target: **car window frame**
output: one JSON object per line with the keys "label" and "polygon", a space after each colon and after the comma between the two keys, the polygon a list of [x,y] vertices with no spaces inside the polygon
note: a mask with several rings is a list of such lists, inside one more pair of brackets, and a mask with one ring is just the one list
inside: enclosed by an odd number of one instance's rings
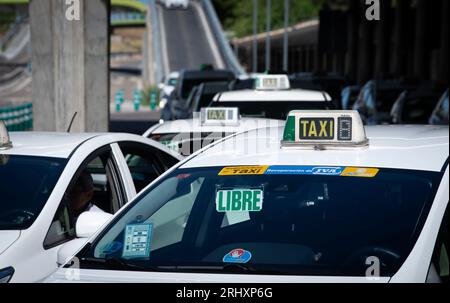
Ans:
{"label": "car window frame", "polygon": [[[96,149],[87,156],[81,163],[77,168],[70,181],[68,185],[65,189],[65,192],[70,188],[73,187],[77,179],[81,174],[85,170],[89,164],[91,162],[101,155],[108,152],[111,153],[104,168],[107,169],[108,164],[112,159],[111,166],[117,166],[117,161],[116,157],[111,148],[111,144],[106,144]],[[49,244],[45,244],[46,240],[49,235],[52,226],[53,220],[58,213],[62,208],[67,207],[65,204],[65,194],[64,194],[59,203],[57,208],[53,214],[52,213],[51,221],[48,227],[44,238],[42,241],[42,245],[44,252],[60,246],[72,240],[77,239],[75,229],[75,235],[56,242]],[[123,199],[123,193],[117,193],[119,200]],[[117,170],[112,168],[111,173],[113,174],[117,174]],[[115,189],[111,188],[111,192]]]}

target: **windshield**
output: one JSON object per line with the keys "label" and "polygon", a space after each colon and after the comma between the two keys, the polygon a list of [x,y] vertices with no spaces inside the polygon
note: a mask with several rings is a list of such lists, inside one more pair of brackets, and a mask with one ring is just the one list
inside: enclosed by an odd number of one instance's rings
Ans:
{"label": "windshield", "polygon": [[201,78],[189,79],[185,79],[182,84],[181,95],[182,99],[187,99],[193,87],[197,86],[203,83],[212,82],[230,81],[230,77],[226,77],[222,78],[218,77],[210,78],[212,77],[208,78]]}
{"label": "windshield", "polygon": [[178,78],[169,78],[167,84],[167,85],[172,86],[176,86]]}
{"label": "windshield", "polygon": [[197,132],[195,133],[178,133],[156,134],[152,134],[150,138],[164,145],[170,149],[184,156],[188,156],[192,154],[202,148],[218,140],[233,134],[234,133],[228,132]]}
{"label": "windshield", "polygon": [[[149,189],[134,202],[131,207],[113,222],[83,255],[79,254],[84,268],[112,268],[104,265],[114,259],[118,269],[130,269],[167,271],[212,272],[220,273],[244,269],[243,273],[310,275],[341,275],[364,276],[367,268],[366,258],[373,255],[380,259],[382,276],[393,275],[409,254],[422,228],[441,178],[442,173],[389,169],[367,170],[363,168],[317,167],[284,167],[234,168],[219,167],[196,169],[179,169]],[[316,175],[298,172],[329,172],[350,169],[346,176],[336,175]],[[255,175],[239,175],[239,173],[250,173]]]}
{"label": "windshield", "polygon": [[238,107],[241,117],[250,117],[274,119],[285,120],[287,119],[287,114],[293,110],[300,110],[305,109],[316,110],[333,109],[333,106],[331,102],[297,101],[264,101],[258,102],[254,101],[248,102],[239,101],[235,102],[228,101],[222,102],[214,102],[210,105],[213,107]]}
{"label": "windshield", "polygon": [[0,230],[20,230],[29,228],[33,223],[46,203],[64,168],[67,160],[63,159],[35,157],[7,155],[0,155]]}

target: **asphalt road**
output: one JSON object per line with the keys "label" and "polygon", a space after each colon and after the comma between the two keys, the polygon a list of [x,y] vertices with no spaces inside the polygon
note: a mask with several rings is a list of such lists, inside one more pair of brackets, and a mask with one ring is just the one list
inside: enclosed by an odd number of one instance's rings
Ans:
{"label": "asphalt road", "polygon": [[[207,63],[212,64],[217,68],[217,63],[214,57],[212,48],[207,38],[207,34],[203,26],[201,17],[192,3],[187,10],[179,9],[174,9],[168,10],[161,6],[159,7],[161,28],[162,34],[161,39],[165,38],[169,71],[177,71],[181,69],[197,69],[202,64]],[[163,43],[163,53],[164,51],[164,41]]]}

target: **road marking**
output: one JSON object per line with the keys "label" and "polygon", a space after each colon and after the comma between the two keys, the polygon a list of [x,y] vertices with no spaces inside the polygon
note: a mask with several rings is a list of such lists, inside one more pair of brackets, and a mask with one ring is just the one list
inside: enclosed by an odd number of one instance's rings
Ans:
{"label": "road marking", "polygon": [[213,38],[211,30],[206,20],[206,17],[203,11],[200,7],[199,3],[192,1],[189,3],[194,6],[199,16],[206,34],[207,39],[211,48],[214,59],[216,63],[217,68],[221,69],[225,68],[225,66],[221,55],[217,47],[217,43],[216,42]]}

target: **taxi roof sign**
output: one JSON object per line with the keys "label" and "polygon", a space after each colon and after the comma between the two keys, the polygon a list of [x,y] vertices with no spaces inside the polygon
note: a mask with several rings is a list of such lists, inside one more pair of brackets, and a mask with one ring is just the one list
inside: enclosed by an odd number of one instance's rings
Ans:
{"label": "taxi roof sign", "polygon": [[357,111],[346,111],[338,110],[334,111],[312,110],[296,110],[290,112],[287,119],[281,144],[283,148],[296,147],[313,147],[316,149],[324,149],[336,147],[363,147],[368,146],[368,140],[366,136],[364,127],[360,116]]}
{"label": "taxi roof sign", "polygon": [[201,123],[203,125],[223,126],[230,125],[237,125],[239,122],[239,109],[236,107],[211,107],[209,108],[202,108],[200,113]]}
{"label": "taxi roof sign", "polygon": [[12,148],[12,144],[10,140],[9,134],[5,124],[3,121],[0,121],[0,150],[4,150],[7,149]]}
{"label": "taxi roof sign", "polygon": [[258,90],[288,90],[290,89],[290,85],[289,78],[285,75],[258,75],[255,80],[255,89]]}

